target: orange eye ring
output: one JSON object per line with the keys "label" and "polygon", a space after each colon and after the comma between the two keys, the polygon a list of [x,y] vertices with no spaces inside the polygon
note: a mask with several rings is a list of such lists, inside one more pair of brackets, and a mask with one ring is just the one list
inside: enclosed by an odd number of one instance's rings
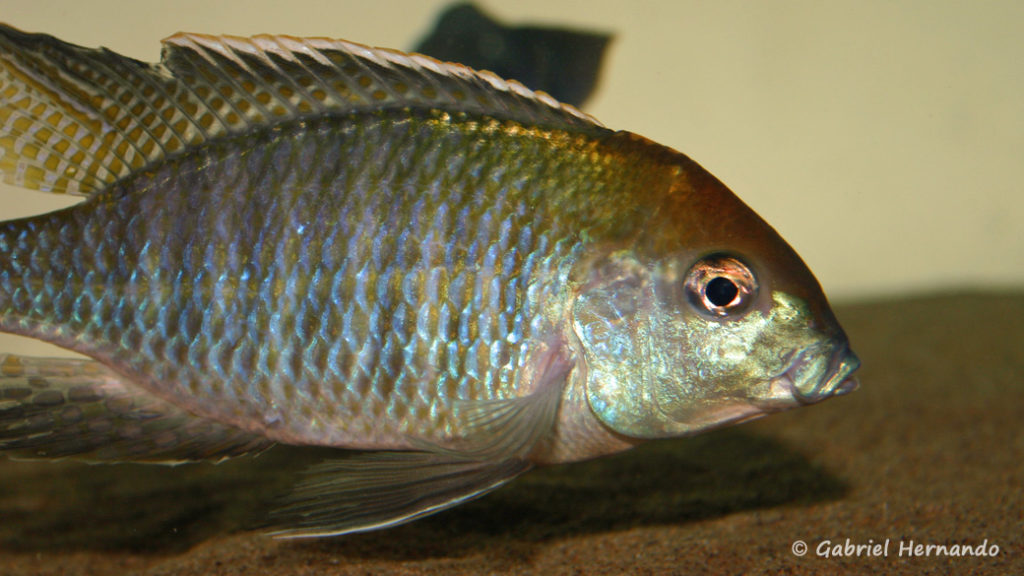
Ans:
{"label": "orange eye ring", "polygon": [[756,297],[758,288],[756,280],[750,268],[735,257],[720,254],[704,257],[691,267],[684,282],[685,291],[691,304],[702,313],[716,317],[723,317],[741,314],[747,310]]}

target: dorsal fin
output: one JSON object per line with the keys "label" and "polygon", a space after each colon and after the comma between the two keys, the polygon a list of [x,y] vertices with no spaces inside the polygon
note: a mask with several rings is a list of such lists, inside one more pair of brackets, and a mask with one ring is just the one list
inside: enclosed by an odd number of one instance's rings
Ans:
{"label": "dorsal fin", "polygon": [[596,120],[572,107],[558,102],[545,93],[532,91],[516,81],[506,81],[489,72],[478,72],[459,64],[443,63],[427,56],[371,47],[341,40],[262,35],[249,38],[192,34],[177,34],[165,40],[162,62],[176,77],[188,83],[200,76],[205,84],[228,103],[248,102],[254,108],[246,115],[250,122],[264,123],[258,112],[269,112],[275,117],[394,108],[435,109],[482,114],[529,124],[563,128],[579,128],[596,125]]}
{"label": "dorsal fin", "polygon": [[46,191],[89,194],[152,162],[217,137],[306,117],[396,108],[431,109],[479,114],[550,128],[589,130],[600,126],[593,118],[542,93],[535,93],[516,82],[423,56],[369,47],[345,41],[274,36],[239,37],[178,34],[165,40],[161,64],[147,64],[104,49],[85,49],[42,34],[28,34],[0,24],[0,171],[5,182]]}

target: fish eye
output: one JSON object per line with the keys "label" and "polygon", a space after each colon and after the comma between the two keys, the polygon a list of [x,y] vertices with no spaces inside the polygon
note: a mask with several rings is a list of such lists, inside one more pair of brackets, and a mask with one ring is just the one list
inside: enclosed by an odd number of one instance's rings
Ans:
{"label": "fish eye", "polygon": [[750,268],[735,257],[723,255],[712,255],[701,259],[691,267],[684,282],[686,294],[691,304],[703,313],[718,317],[730,316],[744,312],[757,295],[757,283]]}

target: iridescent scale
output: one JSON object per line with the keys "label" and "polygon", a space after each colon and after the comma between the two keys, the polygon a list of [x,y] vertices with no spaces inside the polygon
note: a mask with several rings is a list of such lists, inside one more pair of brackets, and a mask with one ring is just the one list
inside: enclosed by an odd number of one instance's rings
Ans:
{"label": "iridescent scale", "polygon": [[[334,458],[309,470],[274,517],[286,537],[334,535],[394,526],[472,500],[538,465],[581,460],[621,451],[649,438],[690,434],[851,391],[857,361],[810,271],[776,232],[712,176],[682,154],[627,132],[612,132],[582,113],[511,81],[421,56],[326,39],[177,35],[165,41],[160,63],[148,64],[101,49],[88,49],[0,24],[0,179],[24,188],[87,196],[71,209],[0,224],[0,330],[41,338],[90,357],[68,360],[0,355],[0,450],[19,457],[178,463],[253,454],[276,442],[335,446]],[[747,300],[723,316],[685,290],[690,273],[727,256],[754,283]]]}
{"label": "iridescent scale", "polygon": [[601,157],[593,140],[490,120],[452,119],[446,114],[379,113],[304,122],[205,145],[184,156],[123,180],[99,196],[54,216],[5,223],[0,234],[0,250],[11,256],[1,278],[3,328],[47,339],[98,358],[150,389],[194,411],[282,441],[356,446],[407,445],[411,437],[443,442],[461,432],[452,412],[455,402],[523,396],[531,391],[523,377],[532,350],[559,323],[569,270],[587,233],[585,212],[600,192],[601,173],[612,156]]}

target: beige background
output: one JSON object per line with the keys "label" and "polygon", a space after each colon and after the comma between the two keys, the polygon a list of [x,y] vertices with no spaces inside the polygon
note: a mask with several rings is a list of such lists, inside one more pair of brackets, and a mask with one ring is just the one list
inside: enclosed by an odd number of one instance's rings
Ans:
{"label": "beige background", "polygon": [[[610,31],[615,34],[598,92],[586,109],[612,128],[631,130],[686,152],[722,179],[779,230],[806,259],[830,295],[843,300],[974,287],[1024,287],[1024,37],[1024,2],[873,1],[619,2],[522,0],[479,3],[492,14],[511,23],[549,23]],[[408,48],[430,29],[443,2],[380,0],[374,2],[249,0],[242,2],[180,0],[164,2],[1,0],[0,19],[25,30],[46,32],[85,46],[105,46],[138,59],[157,60],[160,39],[180,30],[245,35],[263,32],[338,37],[381,46]],[[67,198],[0,187],[0,218],[37,213],[67,204]]]}

